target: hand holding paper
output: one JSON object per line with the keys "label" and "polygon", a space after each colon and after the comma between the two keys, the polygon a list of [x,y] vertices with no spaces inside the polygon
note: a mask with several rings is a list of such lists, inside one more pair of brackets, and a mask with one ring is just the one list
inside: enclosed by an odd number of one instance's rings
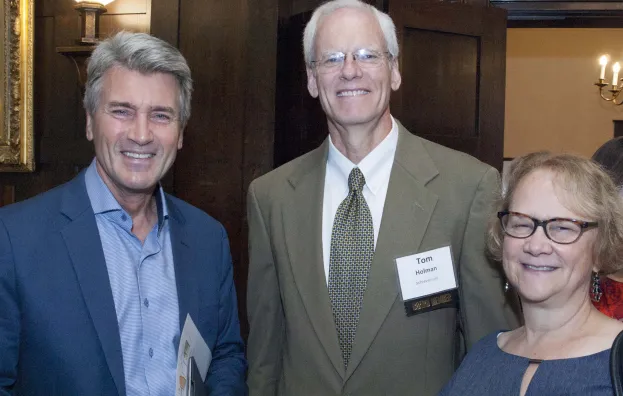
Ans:
{"label": "hand holding paper", "polygon": [[186,396],[189,388],[188,378],[190,359],[192,356],[196,362],[201,378],[201,382],[205,381],[207,373],[212,357],[211,352],[205,341],[199,332],[190,315],[187,315],[182,332],[178,350],[176,396]]}

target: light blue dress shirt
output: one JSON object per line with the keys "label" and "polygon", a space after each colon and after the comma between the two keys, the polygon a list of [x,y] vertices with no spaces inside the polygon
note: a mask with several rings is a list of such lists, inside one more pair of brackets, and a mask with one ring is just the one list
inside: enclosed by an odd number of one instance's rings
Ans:
{"label": "light blue dress shirt", "polygon": [[158,221],[143,243],[132,233],[132,218],[119,204],[101,178],[96,168],[95,159],[86,171],[85,179],[87,191],[95,216],[105,257],[119,328],[123,358],[123,363],[127,395],[156,395],[169,396],[175,394],[177,351],[180,336],[179,309],[166,200],[162,188],[158,187],[155,194],[158,212]]}

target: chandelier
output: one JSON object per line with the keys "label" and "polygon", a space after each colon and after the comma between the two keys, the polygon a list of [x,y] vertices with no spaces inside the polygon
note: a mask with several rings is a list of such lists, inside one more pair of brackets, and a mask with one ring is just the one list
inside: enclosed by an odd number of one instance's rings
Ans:
{"label": "chandelier", "polygon": [[614,103],[615,105],[619,105],[623,104],[623,99],[617,102],[617,100],[623,88],[623,84],[620,83],[623,79],[619,80],[619,72],[621,69],[619,62],[615,62],[612,67],[612,81],[611,88],[607,90],[608,94],[603,91],[605,87],[609,86],[609,84],[605,82],[605,77],[606,67],[609,60],[607,55],[602,55],[599,60],[600,67],[601,65],[599,80],[594,85],[598,86],[601,98],[607,101]]}

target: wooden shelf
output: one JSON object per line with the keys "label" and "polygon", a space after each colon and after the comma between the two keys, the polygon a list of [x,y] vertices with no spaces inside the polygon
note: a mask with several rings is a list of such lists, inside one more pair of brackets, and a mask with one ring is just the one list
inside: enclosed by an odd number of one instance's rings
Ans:
{"label": "wooden shelf", "polygon": [[65,56],[71,59],[75,66],[78,76],[78,84],[83,91],[87,76],[86,69],[86,62],[88,58],[92,53],[95,48],[95,45],[77,45],[75,46],[68,46],[56,47],[56,52]]}
{"label": "wooden shelf", "polygon": [[62,54],[66,56],[90,56],[94,49],[96,49],[94,45],[78,45],[74,46],[66,46],[56,47],[56,52]]}

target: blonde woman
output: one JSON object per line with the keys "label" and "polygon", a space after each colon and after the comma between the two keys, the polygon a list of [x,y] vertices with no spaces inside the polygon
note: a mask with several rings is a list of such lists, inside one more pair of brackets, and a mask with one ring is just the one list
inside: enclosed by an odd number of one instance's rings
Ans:
{"label": "blonde woman", "polygon": [[623,267],[617,257],[623,257],[623,201],[610,177],[592,161],[575,156],[537,153],[518,158],[512,166],[507,193],[499,202],[497,217],[490,227],[488,246],[493,256],[502,263],[508,281],[521,297],[525,325],[515,330],[494,332],[477,343],[466,357],[450,382],[442,391],[440,395],[530,395],[552,395],[613,396],[609,368],[610,349],[614,340],[623,329],[623,324],[599,312],[592,304],[589,293],[593,273],[614,273]]}

